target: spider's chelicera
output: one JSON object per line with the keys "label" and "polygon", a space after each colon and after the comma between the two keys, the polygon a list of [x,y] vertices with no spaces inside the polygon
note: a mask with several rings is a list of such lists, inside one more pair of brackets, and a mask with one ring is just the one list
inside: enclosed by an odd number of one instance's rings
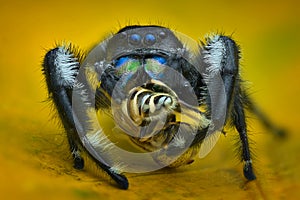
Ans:
{"label": "spider's chelicera", "polygon": [[[89,52],[86,56],[71,45],[62,44],[46,53],[43,64],[43,69],[47,84],[50,97],[54,103],[67,134],[71,152],[74,159],[74,168],[83,169],[84,165],[83,152],[87,153],[90,158],[116,181],[120,188],[128,189],[128,179],[121,173],[126,172],[136,173],[153,171],[165,167],[175,167],[192,163],[196,154],[200,157],[207,155],[216,143],[226,124],[233,126],[239,133],[240,155],[244,165],[244,175],[246,179],[252,180],[256,179],[252,166],[252,162],[247,133],[247,126],[245,118],[245,109],[247,108],[259,117],[266,126],[275,132],[279,132],[256,107],[249,98],[243,86],[239,71],[240,50],[234,40],[227,36],[217,34],[207,37],[205,42],[198,43],[184,35],[161,26],[128,26],[108,37]],[[118,135],[130,139],[126,142],[118,141]],[[125,146],[133,146],[140,150],[131,150]]]}

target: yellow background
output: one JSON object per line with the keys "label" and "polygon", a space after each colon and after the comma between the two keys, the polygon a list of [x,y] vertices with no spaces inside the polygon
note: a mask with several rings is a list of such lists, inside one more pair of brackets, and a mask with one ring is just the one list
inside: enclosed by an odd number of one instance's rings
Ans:
{"label": "yellow background", "polygon": [[[0,182],[0,199],[155,199],[294,199],[299,196],[300,183],[299,179],[300,125],[299,117],[300,107],[300,6],[297,0],[273,1],[243,1],[231,0],[222,2],[214,1],[165,0],[103,1],[99,0],[69,1],[1,0],[0,5]],[[146,24],[150,23],[166,25],[195,39],[203,38],[205,34],[216,31],[232,34],[234,38],[241,46],[243,54],[242,67],[244,78],[250,81],[251,93],[254,98],[275,123],[289,129],[289,137],[281,141],[267,133],[253,117],[249,119],[252,139],[255,143],[253,147],[256,153],[255,165],[258,181],[246,184],[242,174],[242,166],[233,155],[232,136],[222,137],[212,152],[205,158],[185,167],[174,170],[164,170],[148,174],[128,174],[130,185],[129,191],[122,191],[113,186],[113,182],[95,172],[91,169],[79,172],[73,169],[71,160],[69,156],[63,130],[52,120],[48,104],[43,102],[47,95],[41,71],[41,62],[46,51],[60,41],[71,41],[84,49],[88,49],[111,31],[115,31],[122,26],[135,23]]]}

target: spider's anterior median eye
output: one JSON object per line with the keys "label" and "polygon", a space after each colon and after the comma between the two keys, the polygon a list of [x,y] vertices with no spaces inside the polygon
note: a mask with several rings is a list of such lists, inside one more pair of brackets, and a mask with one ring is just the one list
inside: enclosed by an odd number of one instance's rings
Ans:
{"label": "spider's anterior median eye", "polygon": [[166,68],[165,64],[167,63],[167,59],[161,56],[155,55],[156,56],[149,57],[146,61],[144,65],[145,70],[148,74],[151,77],[155,79],[157,78],[161,78],[163,76],[163,72]]}
{"label": "spider's anterior median eye", "polygon": [[115,67],[120,74],[128,72],[133,72],[137,71],[137,69],[141,66],[140,61],[134,58],[128,56],[124,56],[117,59],[114,64]]}
{"label": "spider's anterior median eye", "polygon": [[131,60],[131,57],[130,59],[127,55],[126,57],[122,57],[116,60],[115,65],[116,68],[119,68],[123,65]]}
{"label": "spider's anterior median eye", "polygon": [[167,61],[166,58],[165,58],[161,56],[155,56],[152,58],[158,62],[163,65],[166,64]]}

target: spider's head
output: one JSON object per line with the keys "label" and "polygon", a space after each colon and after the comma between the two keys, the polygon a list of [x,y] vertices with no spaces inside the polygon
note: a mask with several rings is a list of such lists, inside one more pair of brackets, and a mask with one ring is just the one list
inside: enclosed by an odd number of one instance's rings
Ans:
{"label": "spider's head", "polygon": [[118,31],[109,41],[107,48],[107,59],[115,60],[121,57],[134,54],[138,55],[157,54],[161,53],[165,54],[178,49],[182,49],[183,47],[182,43],[178,39],[173,32],[168,29],[164,27],[156,26],[128,26]]}
{"label": "spider's head", "polygon": [[[183,54],[188,52],[183,44],[170,29],[158,26],[129,26],[122,29],[115,35],[111,37],[107,43],[106,50],[106,60],[111,60],[113,72],[118,78],[111,95],[113,113],[118,125],[127,133],[134,137],[148,138],[158,133],[165,134],[161,130],[167,128],[173,123],[179,123],[181,120],[178,115],[184,115],[192,113],[196,113],[192,123],[195,124],[199,123],[200,112],[197,112],[198,100],[190,83],[191,80],[187,80],[182,73],[182,68],[187,68],[191,65]],[[186,106],[180,106],[179,101]],[[108,76],[103,77],[104,82]],[[187,110],[194,109],[190,111]]]}

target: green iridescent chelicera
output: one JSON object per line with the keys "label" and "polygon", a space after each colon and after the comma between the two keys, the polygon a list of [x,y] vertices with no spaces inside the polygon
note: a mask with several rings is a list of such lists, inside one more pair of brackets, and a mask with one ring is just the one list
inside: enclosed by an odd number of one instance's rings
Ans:
{"label": "green iridescent chelicera", "polygon": [[140,67],[144,67],[144,69],[151,78],[155,78],[156,77],[161,73],[163,72],[164,68],[162,64],[160,63],[155,59],[146,59],[144,64],[140,64],[142,63],[138,60],[134,59],[128,59],[128,60],[118,67],[117,72],[118,75],[126,74],[128,73],[132,74],[136,72]]}
{"label": "green iridescent chelicera", "polygon": [[133,60],[129,60],[123,64],[123,65],[118,68],[117,73],[119,75],[127,73],[135,73],[141,65],[142,64],[138,61],[140,60],[135,60],[131,59]]}
{"label": "green iridescent chelicera", "polygon": [[162,73],[164,69],[163,65],[158,62],[157,60],[153,59],[148,59],[147,58],[146,63],[144,66],[145,70],[149,75],[150,76],[153,78]]}

